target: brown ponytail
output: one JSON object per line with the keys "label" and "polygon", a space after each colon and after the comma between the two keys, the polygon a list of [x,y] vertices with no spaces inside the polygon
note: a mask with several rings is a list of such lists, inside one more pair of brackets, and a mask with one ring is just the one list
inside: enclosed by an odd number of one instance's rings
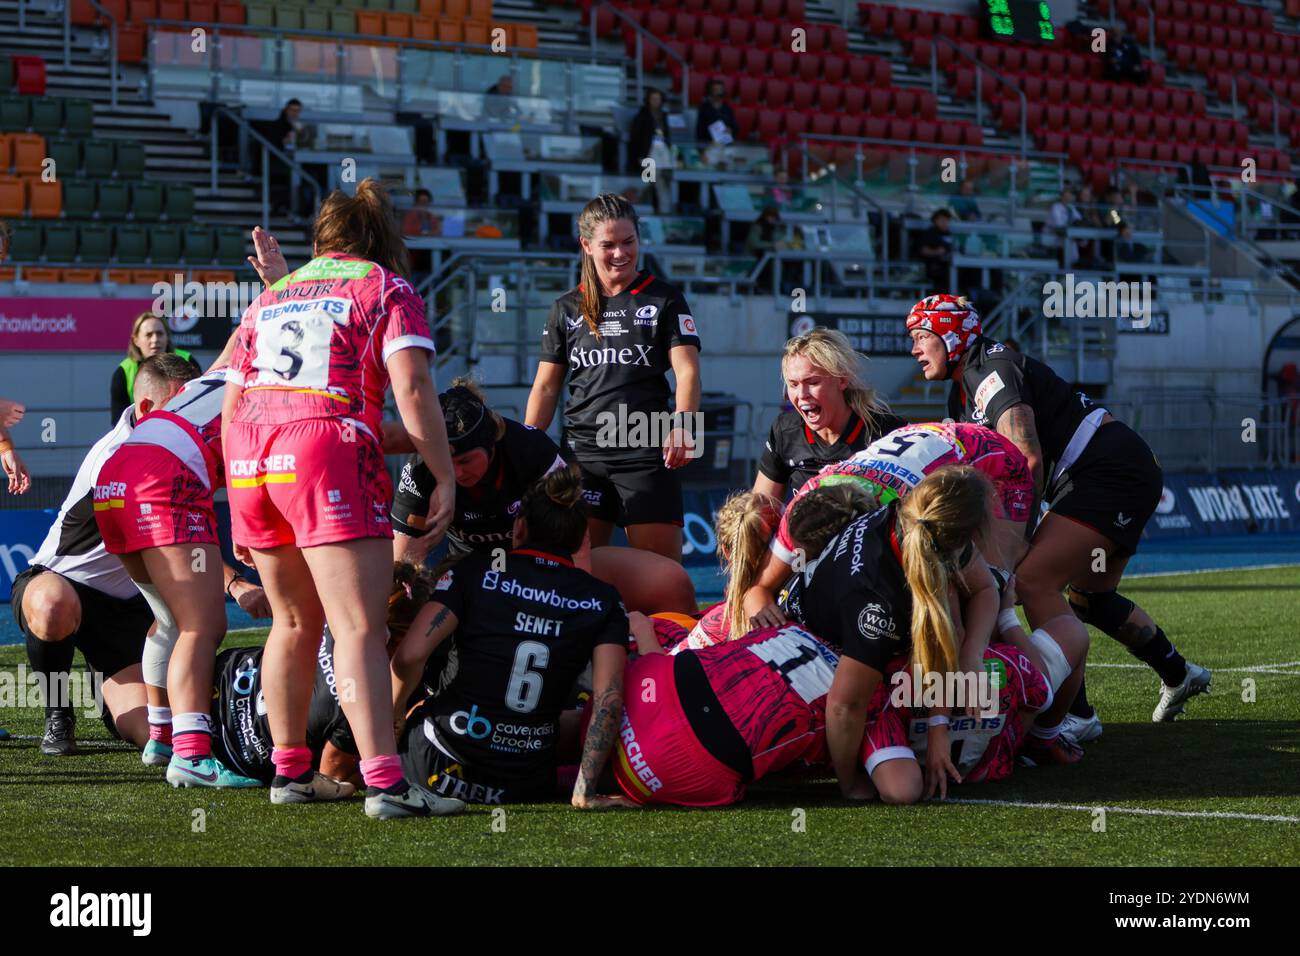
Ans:
{"label": "brown ponytail", "polygon": [[[630,221],[639,234],[639,220],[632,204],[623,196],[611,193],[597,196],[586,204],[579,215],[578,224],[579,236],[589,241],[593,241],[596,225],[625,219]],[[592,334],[600,339],[598,328],[601,316],[600,288],[593,257],[584,251],[580,251],[581,261],[581,281],[582,313]]]}
{"label": "brown ponytail", "polygon": [[394,208],[386,190],[378,180],[369,177],[358,183],[354,198],[336,190],[323,201],[313,227],[314,254],[341,253],[375,262],[397,275],[408,278],[410,272],[408,252],[400,233]]}
{"label": "brown ponytail", "polygon": [[587,519],[583,501],[581,472],[577,465],[571,465],[566,468],[555,470],[539,479],[523,493],[518,514],[527,524],[527,544],[536,547],[548,547],[571,553],[580,549],[587,527]]}
{"label": "brown ponytail", "polygon": [[878,507],[878,502],[859,481],[849,480],[820,486],[797,497],[791,505],[788,523],[789,534],[796,546],[803,549],[806,561],[811,561],[817,558],[831,539],[851,520]]}
{"label": "brown ponytail", "polygon": [[390,657],[404,638],[412,622],[422,607],[431,599],[440,570],[432,572],[423,567],[403,561],[396,561],[393,567],[393,580],[387,606],[386,623],[389,631],[388,652]]}
{"label": "brown ponytail", "polygon": [[961,554],[988,527],[993,490],[989,478],[970,466],[945,466],[925,478],[899,503],[898,526],[903,569],[913,601],[911,631],[913,668],[919,673],[950,673],[956,670],[958,655],[954,627],[949,606],[949,587]]}
{"label": "brown ponytail", "polygon": [[728,579],[724,600],[729,624],[728,641],[743,636],[748,630],[748,618],[743,609],[743,596],[756,581],[769,541],[779,522],[782,510],[781,502],[769,495],[751,492],[738,492],[731,495],[719,509],[715,517],[715,527],[719,560]]}

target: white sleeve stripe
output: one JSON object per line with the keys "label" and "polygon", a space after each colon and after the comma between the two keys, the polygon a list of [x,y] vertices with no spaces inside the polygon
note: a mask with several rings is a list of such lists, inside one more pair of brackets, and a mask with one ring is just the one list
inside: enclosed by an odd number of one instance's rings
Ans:
{"label": "white sleeve stripe", "polygon": [[245,375],[232,367],[226,367],[226,382],[229,384],[235,384],[243,387],[245,383]]}
{"label": "white sleeve stripe", "polygon": [[792,565],[795,553],[783,545],[775,535],[770,542],[769,549],[773,555],[788,565]]}
{"label": "white sleeve stripe", "polygon": [[432,339],[426,336],[418,335],[407,335],[390,340],[383,348],[382,357],[385,365],[393,353],[410,348],[422,348],[432,353],[437,353]]}

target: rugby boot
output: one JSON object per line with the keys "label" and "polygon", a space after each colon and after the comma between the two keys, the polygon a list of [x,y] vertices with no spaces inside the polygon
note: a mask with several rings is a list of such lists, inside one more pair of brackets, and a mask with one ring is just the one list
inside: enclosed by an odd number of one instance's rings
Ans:
{"label": "rugby boot", "polygon": [[211,756],[200,758],[187,759],[173,754],[167,767],[166,780],[172,787],[251,788],[264,786],[261,781],[235,773]]}
{"label": "rugby boot", "polygon": [[353,796],[357,788],[351,783],[337,781],[317,771],[309,771],[296,779],[277,775],[271,785],[270,798],[272,803],[277,805],[332,801],[344,799]]}
{"label": "rugby boot", "polygon": [[75,738],[75,712],[69,708],[46,708],[46,716],[43,736],[40,745],[41,753],[50,756],[68,756],[80,753]]}
{"label": "rugby boot", "polygon": [[458,799],[441,797],[409,784],[403,793],[394,793],[392,788],[384,790],[372,787],[367,788],[365,800],[365,815],[375,819],[387,819],[417,816],[447,816],[464,812],[466,803]]}
{"label": "rugby boot", "polygon": [[1153,722],[1171,722],[1184,711],[1186,702],[1192,697],[1208,691],[1212,677],[1212,672],[1189,661],[1186,665],[1186,674],[1183,681],[1175,687],[1166,686],[1162,683],[1160,700],[1153,712],[1152,718]]}

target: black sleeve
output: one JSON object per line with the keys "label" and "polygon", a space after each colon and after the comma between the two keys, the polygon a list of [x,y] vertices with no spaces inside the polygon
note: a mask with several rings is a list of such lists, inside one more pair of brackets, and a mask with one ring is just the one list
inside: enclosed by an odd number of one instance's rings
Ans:
{"label": "black sleeve", "polygon": [[785,460],[779,454],[778,424],[780,420],[779,415],[777,421],[773,423],[763,452],[759,462],[759,470],[764,476],[777,483],[788,486],[791,478],[791,471]]}
{"label": "black sleeve", "polygon": [[563,300],[557,299],[553,305],[542,334],[541,355],[541,361],[549,362],[567,366],[568,362],[565,338],[564,319],[565,311],[562,305]]}
{"label": "black sleeve", "polygon": [[890,412],[876,416],[876,425],[868,443],[886,435],[895,430],[906,426],[909,422]]}
{"label": "black sleeve", "polygon": [[840,637],[844,655],[884,673],[889,662],[905,645],[902,641],[908,636],[897,629],[909,627],[909,622],[900,620],[888,599],[871,591],[859,590],[847,595],[840,604]]}
{"label": "black sleeve", "polygon": [[967,370],[964,380],[968,403],[976,413],[983,412],[991,428],[995,428],[1000,417],[1006,410],[1017,404],[1032,402],[1027,390],[1023,370],[1010,355],[996,355],[987,358],[979,370]]}
{"label": "black sleeve", "polygon": [[696,320],[684,298],[680,293],[675,293],[666,300],[657,331],[661,339],[666,339],[666,349],[680,346],[694,346],[698,351],[702,351]]}
{"label": "black sleeve", "polygon": [[512,451],[515,461],[519,462],[519,474],[530,484],[547,474],[557,466],[557,459],[560,467],[564,466],[559,446],[544,431],[525,425],[519,424],[512,437],[519,445]]}
{"label": "black sleeve", "polygon": [[337,722],[331,727],[326,739],[338,749],[344,753],[352,755],[359,755],[359,750],[348,722],[340,707]]}
{"label": "black sleeve", "polygon": [[471,589],[478,587],[482,579],[483,562],[472,555],[448,568],[436,582],[434,592],[430,600],[443,605],[459,620],[463,620],[463,613],[471,595]]}
{"label": "black sleeve", "polygon": [[110,385],[110,404],[112,415],[112,420],[114,424],[118,421],[125,410],[131,403],[131,399],[127,392],[125,370],[119,365],[113,374]]}
{"label": "black sleeve", "polygon": [[708,129],[709,125],[716,120],[715,110],[711,102],[706,101],[699,109],[697,113],[696,139],[706,144],[712,142]]}
{"label": "black sleeve", "polygon": [[390,518],[395,532],[414,537],[425,534],[425,522],[428,516],[429,501],[437,482],[430,470],[417,455],[413,455],[404,463],[390,512]]}
{"label": "black sleeve", "polygon": [[626,609],[615,590],[611,588],[608,591],[608,600],[611,605],[609,614],[605,618],[601,629],[593,641],[593,646],[605,644],[612,644],[627,648],[632,642]]}

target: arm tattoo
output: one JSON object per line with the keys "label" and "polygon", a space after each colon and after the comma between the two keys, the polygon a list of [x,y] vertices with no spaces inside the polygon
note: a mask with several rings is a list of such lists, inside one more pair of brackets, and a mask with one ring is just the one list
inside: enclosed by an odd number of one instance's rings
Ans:
{"label": "arm tattoo", "polygon": [[1008,438],[1023,449],[1025,445],[1039,446],[1039,440],[1035,425],[1033,411],[1027,406],[1022,404],[1014,406],[1007,411]]}
{"label": "arm tattoo", "polygon": [[445,622],[450,613],[449,609],[444,606],[436,613],[431,621],[425,636],[430,636],[437,630],[439,626]]}
{"label": "arm tattoo", "polygon": [[579,773],[574,790],[575,796],[587,796],[596,794],[598,780],[607,760],[623,715],[624,703],[621,689],[609,688],[593,703],[593,714],[584,744]]}

